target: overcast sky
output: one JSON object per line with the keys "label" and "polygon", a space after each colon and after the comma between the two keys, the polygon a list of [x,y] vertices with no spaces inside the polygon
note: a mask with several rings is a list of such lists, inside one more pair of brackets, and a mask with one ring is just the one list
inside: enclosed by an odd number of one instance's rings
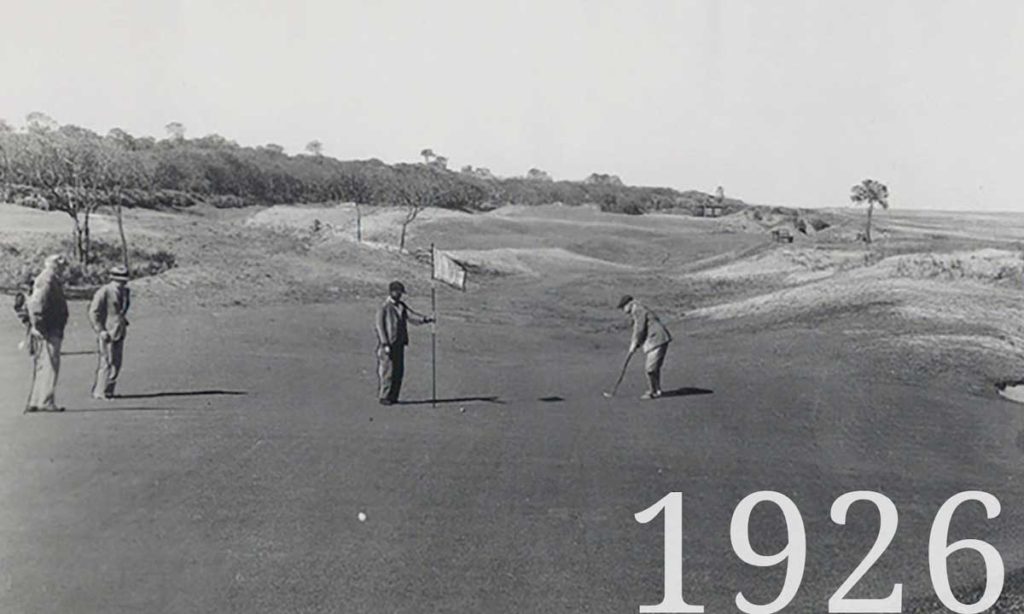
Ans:
{"label": "overcast sky", "polygon": [[426,146],[449,158],[453,167],[484,166],[501,175],[519,175],[536,166],[561,179],[580,179],[592,172],[616,173],[629,183],[711,191],[723,184],[728,195],[759,203],[823,206],[847,204],[850,185],[870,176],[889,184],[894,207],[1024,211],[1018,179],[1024,156],[1024,3],[1017,0],[743,1],[455,0],[346,2],[342,0],[0,0],[0,117],[18,125],[34,110],[105,133],[111,126],[163,138],[166,122],[181,121],[192,138],[215,132],[246,146],[277,142],[294,154],[315,138],[335,157],[412,161]]}

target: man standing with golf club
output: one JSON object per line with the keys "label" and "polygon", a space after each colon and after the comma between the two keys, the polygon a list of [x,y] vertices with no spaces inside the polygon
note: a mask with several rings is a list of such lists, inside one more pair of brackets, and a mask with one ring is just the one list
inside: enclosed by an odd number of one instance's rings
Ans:
{"label": "man standing with golf club", "polygon": [[655,313],[628,295],[624,295],[616,306],[632,318],[633,326],[630,345],[619,377],[612,391],[604,394],[608,397],[614,396],[623,378],[630,359],[637,350],[642,348],[646,356],[645,369],[650,389],[642,395],[642,399],[647,400],[659,398],[662,394],[661,383],[661,372],[668,346],[672,339],[671,335]]}
{"label": "man standing with golf club", "polygon": [[64,411],[55,403],[55,390],[59,374],[61,346],[68,317],[68,306],[63,290],[62,279],[68,263],[64,256],[55,254],[46,258],[43,270],[35,279],[31,295],[26,302],[30,322],[29,348],[33,361],[33,380],[25,412],[50,411]]}

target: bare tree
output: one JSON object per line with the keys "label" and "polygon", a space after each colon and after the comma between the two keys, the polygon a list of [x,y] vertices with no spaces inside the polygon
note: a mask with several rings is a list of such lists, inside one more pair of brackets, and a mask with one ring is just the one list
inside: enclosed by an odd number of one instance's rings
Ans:
{"label": "bare tree", "polygon": [[130,272],[129,248],[125,233],[123,220],[124,190],[131,187],[152,189],[152,177],[139,158],[130,154],[130,149],[119,143],[108,143],[100,150],[99,182],[107,196],[107,200],[114,208],[121,245],[123,266]]}
{"label": "bare tree", "polygon": [[409,225],[416,220],[425,208],[436,205],[441,199],[445,190],[441,180],[442,172],[433,168],[428,171],[412,168],[397,167],[392,195],[395,203],[404,209],[404,214],[400,222],[401,226],[399,242],[399,251],[404,251]]}
{"label": "bare tree", "polygon": [[865,179],[859,184],[852,186],[850,198],[851,202],[856,205],[867,203],[868,207],[868,211],[865,236],[865,243],[871,243],[871,230],[872,214],[875,204],[879,205],[884,209],[888,209],[889,205],[888,198],[888,188],[882,183],[872,179]]}

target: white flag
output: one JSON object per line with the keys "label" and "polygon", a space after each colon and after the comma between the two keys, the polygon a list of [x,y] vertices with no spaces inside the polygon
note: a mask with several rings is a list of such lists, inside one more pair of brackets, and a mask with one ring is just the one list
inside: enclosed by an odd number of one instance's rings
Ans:
{"label": "white flag", "polygon": [[433,257],[433,278],[448,284],[461,290],[465,290],[467,271],[463,265],[443,252],[435,250]]}

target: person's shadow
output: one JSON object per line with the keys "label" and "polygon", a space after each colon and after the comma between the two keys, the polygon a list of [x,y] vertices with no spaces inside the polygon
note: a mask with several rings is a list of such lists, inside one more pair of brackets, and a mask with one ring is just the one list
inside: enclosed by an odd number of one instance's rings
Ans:
{"label": "person's shadow", "polygon": [[239,396],[249,394],[245,391],[226,390],[214,389],[212,390],[174,391],[165,391],[149,393],[129,394],[116,394],[113,398],[120,399],[143,399],[169,397],[208,396]]}
{"label": "person's shadow", "polygon": [[698,387],[683,387],[675,389],[662,391],[662,398],[664,398],[714,394],[712,390]]}
{"label": "person's shadow", "polygon": [[505,403],[497,396],[472,396],[468,397],[431,399],[407,401],[402,400],[398,401],[397,405],[410,405],[437,404],[467,403],[470,402],[483,402],[499,404]]}

